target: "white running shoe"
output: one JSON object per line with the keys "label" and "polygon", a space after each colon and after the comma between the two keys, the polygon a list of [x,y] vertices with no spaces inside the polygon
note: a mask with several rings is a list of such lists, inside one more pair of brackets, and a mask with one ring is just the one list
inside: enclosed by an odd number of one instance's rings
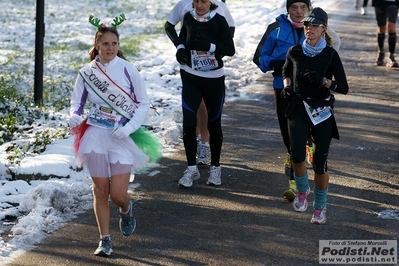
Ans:
{"label": "white running shoe", "polygon": [[295,211],[302,212],[306,211],[306,210],[308,206],[307,197],[308,196],[310,192],[310,188],[308,187],[307,191],[303,192],[299,192],[299,191],[296,192],[296,196],[293,202],[293,207]]}
{"label": "white running shoe", "polygon": [[367,15],[367,7],[361,7],[361,15]]}
{"label": "white running shoe", "polygon": [[316,209],[315,207],[314,212],[311,221],[311,223],[316,224],[322,224],[326,223],[327,217],[326,219],[326,214],[327,208],[325,207],[322,209]]}
{"label": "white running shoe", "polygon": [[200,178],[200,174],[197,167],[195,170],[190,170],[188,167],[184,172],[184,174],[182,178],[178,181],[178,185],[180,186],[187,187],[191,187],[194,181],[198,180]]}
{"label": "white running shoe", "polygon": [[208,165],[209,163],[209,155],[208,157],[209,151],[209,146],[200,141],[198,144],[197,149],[197,164],[200,165]]}
{"label": "white running shoe", "polygon": [[207,181],[208,186],[209,185],[213,185],[217,186],[221,185],[221,168],[220,166],[216,167],[217,166],[211,166],[210,169],[209,173],[209,177]]}

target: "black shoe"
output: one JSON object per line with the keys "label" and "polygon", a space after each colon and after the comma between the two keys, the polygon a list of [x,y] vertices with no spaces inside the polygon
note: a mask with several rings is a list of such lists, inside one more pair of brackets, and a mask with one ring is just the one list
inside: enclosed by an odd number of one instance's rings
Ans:
{"label": "black shoe", "polygon": [[388,58],[386,66],[389,67],[398,67],[398,64],[394,57],[393,53],[392,56],[391,54],[389,58]]}
{"label": "black shoe", "polygon": [[379,52],[378,57],[376,61],[376,65],[379,66],[383,66],[384,64],[385,53],[383,52]]}

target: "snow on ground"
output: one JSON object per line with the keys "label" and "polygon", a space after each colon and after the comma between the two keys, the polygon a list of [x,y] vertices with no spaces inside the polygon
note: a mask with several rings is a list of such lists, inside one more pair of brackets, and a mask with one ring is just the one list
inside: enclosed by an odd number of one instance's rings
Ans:
{"label": "snow on ground", "polygon": [[[55,80],[69,85],[71,90],[79,68],[83,66],[84,59],[88,58],[88,51],[76,49],[61,49],[62,45],[68,47],[91,46],[96,29],[87,22],[89,15],[93,14],[108,25],[119,13],[124,13],[127,19],[119,28],[121,36],[121,51],[125,42],[142,37],[141,51],[138,56],[128,58],[140,71],[146,82],[149,96],[153,104],[158,107],[159,116],[152,117],[155,133],[164,142],[164,156],[175,151],[175,145],[181,142],[181,124],[182,120],[180,102],[181,81],[178,74],[179,66],[175,59],[175,49],[163,31],[163,25],[177,0],[131,0],[127,1],[117,0],[112,1],[46,0],[45,5],[45,47],[58,47],[45,55],[44,80]],[[71,220],[78,214],[92,207],[91,179],[86,171],[77,171],[71,147],[73,140],[68,138],[53,142],[41,155],[24,158],[17,170],[18,174],[63,176],[67,178],[53,178],[48,180],[18,181],[0,180],[0,234],[7,228],[11,228],[7,241],[0,237],[0,261],[5,262],[20,254],[55,230],[61,225]],[[226,68],[227,101],[233,101],[238,98],[251,97],[251,82],[257,79],[261,73],[252,62],[253,53],[267,25],[281,13],[285,13],[285,1],[277,0],[262,1],[226,0],[236,24],[235,38],[236,52],[235,57],[225,58]],[[25,0],[3,0],[0,15],[5,26],[0,37],[2,51],[0,55],[0,67],[11,59],[22,60],[21,67],[28,67],[33,74],[34,62],[35,26],[36,6]],[[336,5],[336,0],[313,1],[313,5],[325,8]],[[388,210],[378,217],[399,220],[397,212]],[[69,110],[64,110],[56,114],[67,122]],[[0,175],[7,175],[7,168],[0,162]],[[4,161],[5,152],[3,147],[0,151],[0,161]],[[149,167],[147,171],[148,175],[160,174]],[[140,185],[133,182],[130,187],[131,190]],[[18,217],[18,221],[7,221],[11,217]],[[29,79],[31,87],[33,83],[33,77]]]}

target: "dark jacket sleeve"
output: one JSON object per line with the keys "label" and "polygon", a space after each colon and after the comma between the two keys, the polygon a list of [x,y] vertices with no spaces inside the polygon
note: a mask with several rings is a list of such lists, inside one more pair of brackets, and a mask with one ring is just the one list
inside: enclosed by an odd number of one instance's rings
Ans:
{"label": "dark jacket sleeve", "polygon": [[235,27],[230,27],[230,29],[231,37],[234,38],[235,31]]}
{"label": "dark jacket sleeve", "polygon": [[334,78],[334,81],[330,89],[332,91],[344,94],[348,94],[349,88],[346,76],[342,62],[337,52],[334,49],[334,53],[332,59],[332,66]]}
{"label": "dark jacket sleeve", "polygon": [[[292,54],[292,49],[293,49],[292,47],[287,51],[286,60],[282,69],[282,77],[283,81],[285,78],[290,78],[292,83],[294,82],[293,77],[293,71]],[[291,84],[292,89],[293,88],[293,84]]]}
{"label": "dark jacket sleeve", "polygon": [[177,33],[175,29],[175,25],[173,25],[169,22],[168,21],[164,24],[164,28],[166,33],[169,38],[173,43],[176,47],[178,44],[178,37]]}
{"label": "dark jacket sleeve", "polygon": [[235,53],[235,48],[233,38],[230,31],[230,27],[229,27],[225,18],[221,16],[219,16],[217,21],[221,28],[220,29],[220,37],[221,43],[215,43],[216,47],[216,48],[215,52],[223,57],[224,56],[233,56]]}
{"label": "dark jacket sleeve", "polygon": [[187,26],[186,20],[187,14],[183,17],[183,25],[186,25],[181,28],[180,33],[177,40],[176,44],[175,44],[176,46],[181,45],[181,44],[186,46],[187,38],[187,30],[186,26]]}

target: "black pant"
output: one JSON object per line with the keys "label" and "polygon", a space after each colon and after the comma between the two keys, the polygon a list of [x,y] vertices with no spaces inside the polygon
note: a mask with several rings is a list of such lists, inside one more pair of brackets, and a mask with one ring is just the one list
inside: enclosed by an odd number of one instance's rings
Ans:
{"label": "black pant", "polygon": [[288,120],[288,124],[290,140],[292,152],[292,161],[295,163],[300,163],[305,161],[306,153],[306,144],[310,134],[311,138],[312,136],[314,153],[313,156],[313,169],[318,174],[324,174],[327,170],[327,159],[330,145],[336,125],[333,115],[326,120],[314,126],[308,115],[302,102],[300,102],[297,106],[294,113],[290,117]]}
{"label": "black pant", "polygon": [[196,117],[197,111],[202,99],[203,98],[208,111],[208,129],[210,136],[209,142],[211,153],[211,166],[220,166],[220,156],[223,139],[221,124],[221,117],[225,96],[225,78],[224,76],[217,78],[204,78],[185,72],[182,76],[183,87],[182,94],[183,126],[183,140],[185,148],[187,161],[188,165],[196,165],[196,150],[197,146],[196,137],[196,131],[197,121]]}
{"label": "black pant", "polygon": [[283,142],[287,149],[287,153],[291,153],[291,149],[289,136],[288,129],[287,118],[285,117],[285,113],[286,99],[281,96],[281,93],[282,89],[275,89],[274,92],[274,97],[276,109],[277,116],[280,128],[281,135]]}

